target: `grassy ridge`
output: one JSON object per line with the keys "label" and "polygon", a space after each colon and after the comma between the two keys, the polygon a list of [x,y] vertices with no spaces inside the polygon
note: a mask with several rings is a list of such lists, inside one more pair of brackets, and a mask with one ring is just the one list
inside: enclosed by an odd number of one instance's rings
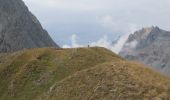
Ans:
{"label": "grassy ridge", "polygon": [[83,99],[85,100],[92,99],[90,100],[99,99],[104,100],[123,99],[128,98],[136,100],[138,98],[148,98],[146,99],[155,98],[163,98],[169,100],[169,95],[168,97],[170,87],[169,84],[169,79],[149,69],[148,69],[137,63],[126,61],[120,57],[108,50],[103,48],[99,48],[88,48],[68,49],[64,49],[46,48],[26,50],[14,53],[8,54],[1,54],[0,63],[0,100],[69,100],[79,100]]}
{"label": "grassy ridge", "polygon": [[117,62],[111,61],[113,62],[107,62],[96,66],[91,68],[80,71],[69,77],[55,84],[52,89],[48,91],[46,95],[42,96],[47,100],[69,100],[71,97],[71,100],[128,100],[170,100],[170,82],[169,78],[162,76],[158,73],[146,68],[141,65],[137,63],[124,61],[115,61]]}
{"label": "grassy ridge", "polygon": [[115,59],[119,59],[119,57],[110,52],[103,48],[91,48],[81,49],[83,48],[75,49],[66,49],[64,50],[60,49],[60,50],[52,48],[45,48],[43,49],[37,49],[27,50],[7,55],[7,61],[2,62],[1,66],[0,67],[0,99],[9,100],[27,99],[29,100],[37,97],[49,89],[51,85],[78,71],[85,69],[110,60],[114,58]]}

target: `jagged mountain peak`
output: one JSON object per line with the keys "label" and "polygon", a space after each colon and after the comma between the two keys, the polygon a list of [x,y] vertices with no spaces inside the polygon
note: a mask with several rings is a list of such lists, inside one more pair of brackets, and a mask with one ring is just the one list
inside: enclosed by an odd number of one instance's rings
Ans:
{"label": "jagged mountain peak", "polygon": [[147,27],[143,28],[140,30],[135,32],[135,33],[139,33],[148,34],[152,31],[158,28],[158,29],[160,28],[156,27],[152,26],[153,27]]}
{"label": "jagged mountain peak", "polygon": [[138,33],[144,34],[148,34],[154,31],[159,31],[163,29],[161,29],[157,26],[152,26],[150,27],[144,27],[141,29],[136,31],[134,34],[140,34]]}
{"label": "jagged mountain peak", "polygon": [[133,60],[137,60],[147,65],[151,66],[155,69],[162,72],[163,73],[170,75],[170,55],[170,32],[159,28],[160,27],[151,27],[149,28],[144,28],[140,30],[135,32],[134,34],[130,35],[128,39],[124,45],[120,53],[121,56],[128,59]]}
{"label": "jagged mountain peak", "polygon": [[46,30],[44,30],[37,18],[31,13],[25,4],[22,0],[0,0],[0,52],[12,52],[20,50],[27,48],[32,48],[51,47],[58,47],[56,44],[51,38]]}
{"label": "jagged mountain peak", "polygon": [[155,35],[158,33],[160,33],[160,31],[165,31],[156,26],[151,26],[153,27],[146,27],[139,30],[130,35],[127,41],[127,42],[131,42],[135,40],[139,41],[145,39],[150,35],[152,34]]}

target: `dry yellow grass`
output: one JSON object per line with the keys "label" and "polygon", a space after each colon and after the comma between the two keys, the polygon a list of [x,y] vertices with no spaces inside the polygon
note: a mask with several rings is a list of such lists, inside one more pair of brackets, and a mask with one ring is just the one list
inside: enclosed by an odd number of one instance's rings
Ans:
{"label": "dry yellow grass", "polygon": [[143,66],[143,65],[133,62],[127,61],[123,59],[105,48],[95,48],[89,48],[67,49],[63,49],[47,48],[26,50],[15,53],[9,54],[1,54],[0,63],[0,100],[145,100],[143,99],[150,100],[170,100],[170,83],[169,78],[168,78]]}
{"label": "dry yellow grass", "polygon": [[55,85],[42,97],[48,100],[70,100],[68,99],[75,100],[170,100],[170,81],[168,77],[162,76],[158,73],[151,70],[147,68],[145,68],[141,65],[133,62],[129,62],[123,61],[117,62],[111,61],[113,62],[107,62],[88,69],[83,70],[78,72],[71,76],[66,78],[59,82],[55,83]]}

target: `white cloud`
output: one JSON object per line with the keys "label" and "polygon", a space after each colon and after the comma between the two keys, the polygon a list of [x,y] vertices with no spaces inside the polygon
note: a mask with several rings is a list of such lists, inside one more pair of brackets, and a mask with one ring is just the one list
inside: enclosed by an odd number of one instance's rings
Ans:
{"label": "white cloud", "polygon": [[113,49],[113,51],[116,51],[114,52],[119,53],[127,40],[129,36],[129,33],[128,33],[120,37],[120,39],[116,42],[118,43],[114,44]]}
{"label": "white cloud", "polygon": [[72,46],[73,48],[82,47],[82,45],[79,45],[77,42],[78,36],[75,34],[74,33],[71,37]]}
{"label": "white cloud", "polygon": [[67,45],[63,45],[62,48],[71,48],[71,46]]}
{"label": "white cloud", "polygon": [[83,45],[78,44],[77,40],[78,38],[79,37],[75,34],[73,34],[70,39],[71,43],[71,45],[63,45],[63,48],[74,48],[83,47]]}
{"label": "white cloud", "polygon": [[[86,45],[80,45],[77,40],[78,40],[79,37],[75,34],[74,33],[71,37],[71,45],[63,45],[63,48],[72,48],[83,47],[87,47],[87,45],[91,45],[89,46],[94,47],[96,46],[99,47],[103,47],[109,49],[114,52],[118,54],[122,49],[126,42],[130,34],[132,34],[137,30],[141,28],[141,27],[134,24],[129,24],[128,27],[129,31],[128,29],[129,33],[128,31],[127,33],[122,35],[115,44],[114,43],[113,45],[111,40],[110,42],[107,35],[105,35],[101,38],[98,40],[94,42],[92,42]],[[137,43],[137,41],[134,41],[128,44],[127,45],[132,48],[136,47]],[[106,16],[108,17],[105,17],[106,23],[107,21],[110,22],[108,21],[113,19],[110,16]]]}
{"label": "white cloud", "polygon": [[112,16],[110,15],[106,15],[104,16],[103,16],[99,19],[102,26],[112,28],[114,28],[115,24]]}
{"label": "white cloud", "polygon": [[132,49],[136,47],[138,43],[136,40],[133,41],[129,43],[126,43],[125,46],[127,48],[131,48]]}
{"label": "white cloud", "polygon": [[107,36],[106,35],[102,37],[102,38],[95,42],[90,43],[90,46],[95,47],[95,46],[102,47],[112,50],[113,52],[117,52],[113,50],[113,47],[110,41],[109,41]]}
{"label": "white cloud", "polygon": [[[24,0],[27,5],[31,11],[35,14],[45,28],[57,43],[61,45],[71,42],[68,38],[69,34],[75,33],[82,38],[79,42],[87,43],[92,40],[97,42],[97,39],[101,37],[102,40],[103,33],[109,37],[109,40],[111,36],[113,39],[112,41],[121,34],[125,34],[121,38],[116,46],[117,48],[117,53],[122,48],[122,44],[127,38],[128,34],[132,33],[133,31],[142,27],[155,25],[167,30],[170,30],[170,21],[168,21],[170,17],[170,0],[157,0],[155,3],[155,0],[70,0],[72,1],[66,0]],[[128,23],[134,23],[134,25]],[[76,44],[75,47],[79,44]]]}
{"label": "white cloud", "polygon": [[95,42],[91,42],[90,44],[85,45],[79,45],[81,44],[77,43],[77,39],[79,37],[75,34],[74,33],[71,37],[71,45],[63,45],[63,48],[72,48],[83,47],[87,47],[87,45],[89,45],[91,47],[97,47],[95,46],[99,47],[103,47],[109,49],[114,52],[117,53],[118,53],[120,52],[116,50],[118,49],[115,49],[110,41],[109,41],[107,36],[106,35],[102,37],[102,38]]}
{"label": "white cloud", "polygon": [[[120,37],[117,42],[115,45],[114,43],[113,50],[114,51],[117,53],[119,53],[122,49],[126,42],[130,34],[133,34],[136,30],[140,29],[140,27],[134,24],[129,24],[128,28],[129,30],[130,31]],[[136,47],[137,43],[136,41],[131,42],[133,43],[127,44],[133,48]]]}

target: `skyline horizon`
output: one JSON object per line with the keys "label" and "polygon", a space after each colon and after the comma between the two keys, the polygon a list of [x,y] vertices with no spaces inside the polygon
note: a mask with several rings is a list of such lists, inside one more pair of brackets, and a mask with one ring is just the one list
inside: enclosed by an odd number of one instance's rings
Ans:
{"label": "skyline horizon", "polygon": [[[28,7],[31,12],[38,18],[42,25],[44,29],[46,29],[52,38],[56,43],[62,47],[66,45],[72,46],[71,40],[73,36],[77,36],[76,37],[78,44],[83,45],[92,44],[103,41],[103,42],[110,43],[118,39],[118,38],[127,34],[131,34],[140,29],[146,27],[158,26],[162,29],[166,30],[170,30],[170,22],[166,21],[168,20],[170,15],[166,12],[170,12],[170,2],[167,0],[163,1],[159,1],[151,6],[153,0],[141,0],[137,3],[135,0],[131,0],[128,2],[124,0],[117,1],[115,0],[105,0],[107,1],[100,0],[100,3],[96,0],[90,1],[81,0],[79,1],[75,0],[71,3],[64,0],[45,0],[40,2],[40,0],[33,1],[33,0],[28,1],[24,0],[25,3]],[[167,9],[164,9],[163,6],[167,7]],[[101,43],[102,46],[105,43]]]}

